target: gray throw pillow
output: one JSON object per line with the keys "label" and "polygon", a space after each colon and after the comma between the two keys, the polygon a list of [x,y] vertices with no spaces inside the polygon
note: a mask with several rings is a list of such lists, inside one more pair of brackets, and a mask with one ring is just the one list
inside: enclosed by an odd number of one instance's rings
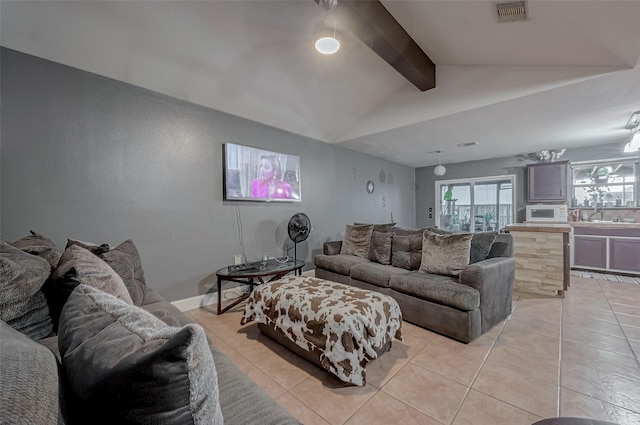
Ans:
{"label": "gray throw pillow", "polygon": [[56,267],[60,258],[62,251],[49,239],[33,231],[30,231],[31,234],[15,241],[11,245],[23,251],[42,258],[48,261],[52,269]]}
{"label": "gray throw pillow", "polygon": [[8,322],[25,314],[35,294],[41,289],[51,272],[51,266],[45,259],[30,254],[3,242],[0,246],[0,320]]}
{"label": "gray throw pillow", "polygon": [[369,253],[371,240],[371,236],[373,231],[373,225],[347,225],[345,231],[344,240],[342,244],[340,254],[352,255],[361,257],[367,259],[369,258]]}
{"label": "gray throw pillow", "polygon": [[145,294],[145,289],[146,283],[140,257],[137,249],[132,240],[129,239],[112,249],[99,255],[99,257],[117,273],[123,281],[130,295],[134,305],[141,305]]}
{"label": "gray throw pillow", "polygon": [[417,270],[419,269],[422,257],[422,234],[414,233],[413,234],[399,235],[394,235],[392,242],[392,256],[391,261],[393,266],[410,270]]}
{"label": "gray throw pillow", "polygon": [[97,244],[89,242],[81,241],[73,239],[68,239],[65,248],[65,250],[74,245],[80,246],[81,247],[96,255],[99,255],[103,253],[108,251],[110,248],[109,244],[104,243],[102,244]]}
{"label": "gray throw pillow", "polygon": [[374,230],[371,237],[370,253],[369,260],[385,265],[391,264],[392,244],[394,233],[380,232]]}
{"label": "gray throw pillow", "polygon": [[454,276],[458,276],[462,272],[463,268],[469,264],[470,256],[470,249],[472,234],[468,233],[456,233],[445,235],[440,235],[425,231],[423,238],[422,255],[422,259],[419,271],[429,273]]}
{"label": "gray throw pillow", "polygon": [[470,264],[485,260],[486,259],[497,236],[498,232],[478,232],[473,234],[470,249]]}
{"label": "gray throw pillow", "polygon": [[77,244],[71,244],[63,253],[57,268],[53,273],[48,292],[50,311],[55,329],[57,329],[60,313],[70,294],[79,284],[86,284],[111,294],[130,304],[133,302],[123,281],[114,270],[101,259],[84,248]]}
{"label": "gray throw pillow", "polygon": [[143,309],[128,304],[108,294],[81,283],[72,293],[62,312],[58,339],[63,371],[69,390],[68,404],[73,423],[110,424],[128,423],[161,425],[178,424],[216,425],[223,423],[215,365],[204,330],[198,324],[189,324],[182,327],[171,327]]}

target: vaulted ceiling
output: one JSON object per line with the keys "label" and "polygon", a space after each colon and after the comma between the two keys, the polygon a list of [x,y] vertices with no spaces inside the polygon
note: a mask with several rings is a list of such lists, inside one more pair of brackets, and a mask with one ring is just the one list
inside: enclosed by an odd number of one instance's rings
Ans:
{"label": "vaulted ceiling", "polygon": [[[0,6],[0,45],[122,81],[299,134],[415,167],[437,164],[436,150],[443,150],[442,163],[516,155],[541,149],[566,148],[628,142],[631,133],[623,128],[633,111],[640,110],[640,0],[530,0],[528,21],[498,24],[491,1],[434,0],[416,1],[382,0],[382,4],[436,65],[436,88],[426,91],[419,90],[345,27],[338,26],[343,48],[333,56],[319,55],[313,48],[314,30],[326,11],[312,0],[271,1],[1,1]],[[463,148],[457,145],[477,141],[475,146]]]}

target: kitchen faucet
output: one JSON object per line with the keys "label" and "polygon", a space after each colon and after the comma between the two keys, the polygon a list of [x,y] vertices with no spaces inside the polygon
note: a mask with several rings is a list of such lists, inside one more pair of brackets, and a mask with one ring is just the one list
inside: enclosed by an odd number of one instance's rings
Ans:
{"label": "kitchen faucet", "polygon": [[598,202],[594,203],[594,211],[593,213],[589,215],[589,221],[592,221],[593,217],[598,214],[600,214],[600,220],[603,221],[604,219],[604,215],[603,206],[604,205],[600,204],[600,209],[598,212]]}

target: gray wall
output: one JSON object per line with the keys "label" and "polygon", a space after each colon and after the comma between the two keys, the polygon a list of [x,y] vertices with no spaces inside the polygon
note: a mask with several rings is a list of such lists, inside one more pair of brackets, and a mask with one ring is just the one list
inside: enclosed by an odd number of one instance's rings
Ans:
{"label": "gray wall", "polygon": [[[8,49],[2,48],[0,59],[1,95],[0,208],[0,237],[7,242],[19,239],[32,229],[48,237],[63,248],[68,238],[115,245],[131,237],[140,251],[148,283],[171,301],[204,293],[215,281],[214,271],[233,262],[233,256],[240,253],[238,213],[248,262],[267,254],[280,256],[294,253],[285,230],[289,217],[300,210],[310,217],[313,229],[309,239],[298,246],[298,257],[308,262],[306,269],[313,268],[312,256],[322,249],[322,242],[339,238],[347,222],[388,222],[392,212],[396,222],[405,227],[415,227],[415,170],[410,168],[275,129],[267,126]],[[222,201],[222,144],[228,141],[301,156],[302,203],[276,204]],[[366,193],[366,180],[373,180],[377,186],[372,196]],[[385,173],[384,183],[379,180],[383,168]]]}
{"label": "gray wall", "polygon": [[[450,164],[446,164],[446,175],[439,177],[434,175],[433,171],[434,167],[422,167],[416,169],[416,227],[435,226],[435,211],[437,207],[435,197],[435,186],[436,180],[448,180],[514,174],[516,178],[516,222],[522,222],[525,218],[525,211],[527,190],[526,165],[535,162],[526,158],[523,152],[523,155],[484,160]],[[559,160],[584,161],[612,158],[633,157],[633,155],[623,153],[624,144],[610,144],[606,145],[576,149],[567,149]],[[428,207],[434,208],[433,218],[428,218]]]}

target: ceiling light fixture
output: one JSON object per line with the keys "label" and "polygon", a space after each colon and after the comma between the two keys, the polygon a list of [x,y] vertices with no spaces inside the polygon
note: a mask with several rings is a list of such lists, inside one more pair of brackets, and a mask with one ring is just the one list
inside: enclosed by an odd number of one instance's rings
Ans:
{"label": "ceiling light fixture", "polygon": [[334,23],[333,31],[328,33],[325,31],[321,33],[318,37],[315,42],[315,48],[319,53],[327,55],[336,53],[340,48],[340,42],[336,35],[335,25]]}
{"label": "ceiling light fixture", "polygon": [[437,150],[436,153],[438,153],[438,164],[439,165],[434,168],[434,174],[437,176],[441,176],[445,174],[446,172],[446,168],[442,165],[441,164],[441,156],[442,150]]}
{"label": "ceiling light fixture", "polygon": [[637,152],[640,150],[640,111],[635,111],[631,116],[629,120],[625,126],[625,129],[629,129],[632,137],[630,141],[625,145],[624,149],[624,153],[628,153]]}
{"label": "ceiling light fixture", "polygon": [[[340,42],[336,34],[336,23],[334,18],[332,28],[323,23],[316,32],[316,36],[315,47],[318,52],[325,55],[335,54],[340,48]],[[327,12],[327,20],[337,5],[338,0],[317,0],[318,4]]]}

